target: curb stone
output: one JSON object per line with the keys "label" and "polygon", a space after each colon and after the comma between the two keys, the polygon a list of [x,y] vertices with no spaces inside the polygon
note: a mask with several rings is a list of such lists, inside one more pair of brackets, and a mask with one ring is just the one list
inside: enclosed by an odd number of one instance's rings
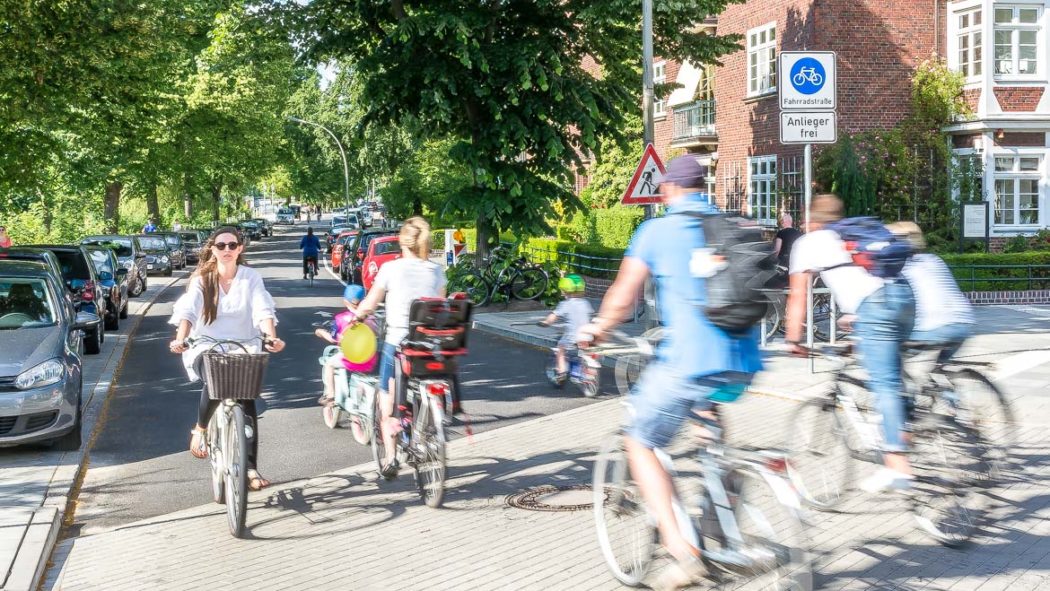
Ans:
{"label": "curb stone", "polygon": [[64,522],[74,514],[76,495],[71,492],[78,490],[86,467],[90,460],[90,450],[97,435],[97,428],[102,422],[114,382],[123,366],[129,344],[144,318],[159,297],[170,287],[186,277],[181,275],[167,282],[149,299],[140,305],[134,323],[125,335],[114,335],[117,340],[94,386],[82,402],[82,424],[87,434],[79,450],[62,455],[49,483],[41,506],[35,510],[14,558],[11,571],[0,591],[31,591],[38,588],[46,572],[48,563]]}

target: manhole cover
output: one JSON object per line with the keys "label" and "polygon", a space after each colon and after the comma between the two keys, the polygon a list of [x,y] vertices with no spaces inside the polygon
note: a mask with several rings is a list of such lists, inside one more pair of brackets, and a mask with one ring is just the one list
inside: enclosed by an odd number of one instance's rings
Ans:
{"label": "manhole cover", "polygon": [[563,512],[586,510],[592,508],[592,488],[588,485],[558,486],[546,485],[507,496],[506,500],[507,506],[534,511]]}

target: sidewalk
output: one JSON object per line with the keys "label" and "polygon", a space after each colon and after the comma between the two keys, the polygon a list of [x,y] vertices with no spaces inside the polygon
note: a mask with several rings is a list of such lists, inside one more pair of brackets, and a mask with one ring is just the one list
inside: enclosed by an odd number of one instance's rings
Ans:
{"label": "sidewalk", "polygon": [[88,443],[104,408],[115,372],[119,370],[127,343],[134,333],[143,314],[162,291],[163,287],[144,298],[129,301],[131,319],[126,330],[108,333],[100,355],[83,356],[83,430],[84,444],[77,452],[61,452],[38,448],[0,448],[0,591],[20,591],[36,589],[62,524],[70,492],[79,480],[81,470],[87,460]]}
{"label": "sidewalk", "polygon": [[[265,591],[288,589],[377,591],[391,588],[439,590],[608,590],[620,588],[606,571],[596,543],[590,510],[535,511],[509,506],[507,497],[539,486],[588,487],[595,452],[604,436],[615,429],[622,413],[619,400],[612,400],[451,442],[449,447],[450,481],[444,509],[429,509],[420,503],[409,472],[393,483],[377,483],[370,464],[308,480],[277,485],[272,491],[252,495],[248,517],[249,540],[231,539],[221,505],[207,505],[64,542],[56,552],[54,573],[45,590],[179,590],[201,587]],[[940,547],[918,531],[900,498],[851,496],[837,514],[812,513],[808,530],[816,560],[817,584],[825,589],[934,589],[944,591],[1034,589],[1050,585],[1050,508],[1046,502],[1050,448],[1043,434],[1050,421],[1044,412],[1039,424],[1020,430],[1022,471],[1010,484],[989,494],[990,518],[974,543],[961,551]],[[776,446],[795,402],[754,395],[727,408],[726,422],[733,441]],[[590,503],[590,494],[585,490],[539,500],[565,504]]]}

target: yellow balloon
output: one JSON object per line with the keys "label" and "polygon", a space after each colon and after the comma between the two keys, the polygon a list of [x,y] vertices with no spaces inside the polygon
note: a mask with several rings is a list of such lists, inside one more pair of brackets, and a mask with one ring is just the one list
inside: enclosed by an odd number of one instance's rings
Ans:
{"label": "yellow balloon", "polygon": [[363,363],[371,359],[377,352],[376,336],[369,327],[363,324],[357,324],[344,330],[340,339],[340,348],[346,360],[352,363]]}

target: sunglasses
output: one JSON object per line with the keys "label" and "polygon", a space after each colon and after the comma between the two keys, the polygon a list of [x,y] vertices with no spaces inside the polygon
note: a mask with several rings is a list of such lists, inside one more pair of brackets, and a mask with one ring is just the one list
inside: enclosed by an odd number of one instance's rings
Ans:
{"label": "sunglasses", "polygon": [[230,242],[216,242],[212,245],[220,251],[224,251],[228,246],[231,251],[236,249],[240,246],[240,242],[232,241]]}

